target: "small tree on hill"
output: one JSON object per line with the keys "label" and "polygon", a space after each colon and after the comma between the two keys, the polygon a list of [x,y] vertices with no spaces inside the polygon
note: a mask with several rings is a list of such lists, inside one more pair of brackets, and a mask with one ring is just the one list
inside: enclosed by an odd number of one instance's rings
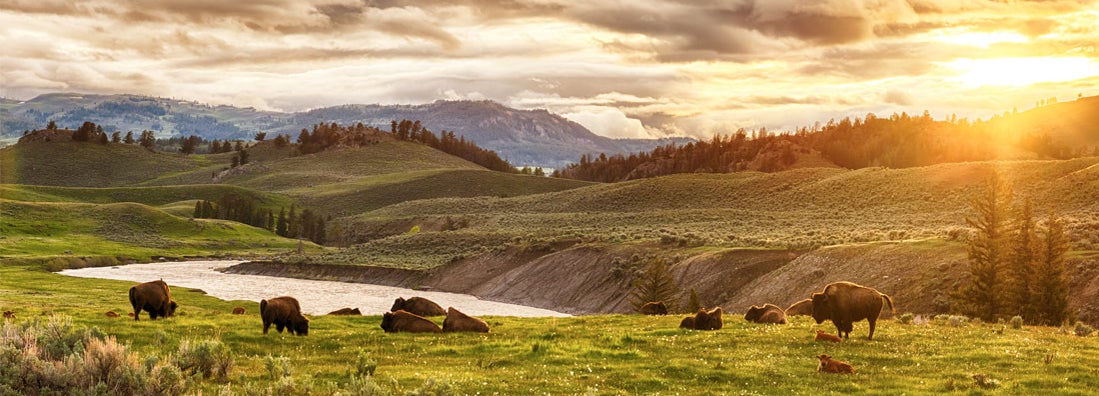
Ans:
{"label": "small tree on hill", "polygon": [[649,302],[664,302],[670,312],[676,311],[676,297],[680,295],[678,287],[670,272],[669,266],[665,260],[660,258],[653,258],[649,261],[643,274],[633,281],[633,289],[630,295],[630,301],[635,311],[639,311],[642,306]]}
{"label": "small tree on hill", "polygon": [[1012,197],[1012,191],[1009,185],[995,173],[988,181],[985,189],[971,204],[977,216],[966,219],[967,224],[975,230],[975,234],[969,239],[968,254],[970,264],[969,273],[969,283],[956,291],[954,295],[960,304],[959,309],[967,315],[989,321],[1003,312],[1004,307],[1002,301],[1005,289],[1005,269],[1009,255],[1007,240],[1009,236],[1008,227]]}
{"label": "small tree on hill", "polygon": [[155,143],[156,139],[154,133],[151,131],[145,130],[141,132],[139,140],[140,145],[148,149],[152,149]]}
{"label": "small tree on hill", "polygon": [[133,135],[133,131],[128,131],[125,136],[123,140],[124,144],[131,144],[135,143],[135,140]]}
{"label": "small tree on hill", "polygon": [[693,313],[698,311],[702,306],[701,302],[694,288],[690,288],[689,297],[684,311],[688,313]]}
{"label": "small tree on hill", "polygon": [[51,120],[50,120],[47,125],[46,129],[52,131],[57,129],[57,125],[55,121]]}
{"label": "small tree on hill", "polygon": [[255,136],[255,141],[259,142],[265,140],[267,133],[265,132],[258,132]]}
{"label": "small tree on hill", "polygon": [[121,133],[120,131],[116,131],[112,134],[111,138],[111,142],[114,143],[120,143],[121,141]]}

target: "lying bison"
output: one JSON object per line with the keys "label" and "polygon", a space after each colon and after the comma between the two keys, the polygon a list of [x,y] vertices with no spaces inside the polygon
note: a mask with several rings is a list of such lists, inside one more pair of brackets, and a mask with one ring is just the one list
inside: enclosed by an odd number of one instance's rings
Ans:
{"label": "lying bison", "polygon": [[403,332],[418,333],[425,333],[429,332],[438,333],[442,331],[435,323],[423,317],[408,312],[403,310],[396,310],[398,311],[385,313],[380,327],[387,333]]}
{"label": "lying bison", "polygon": [[469,316],[452,307],[448,307],[447,314],[442,327],[443,332],[476,332],[489,333],[489,328],[486,322],[478,318]]}
{"label": "lying bison", "polygon": [[395,312],[401,310],[423,317],[436,316],[442,316],[446,315],[446,311],[440,306],[434,302],[425,298],[419,297],[412,297],[407,300],[403,298],[397,298],[391,308],[391,312]]}
{"label": "lying bison", "polygon": [[876,326],[876,322],[883,307],[883,300],[889,304],[890,310],[894,311],[893,302],[889,296],[881,293],[874,289],[862,286],[849,282],[836,282],[827,285],[823,292],[812,294],[813,311],[812,315],[818,324],[826,320],[832,320],[839,334],[845,338],[849,338],[849,334],[853,329],[853,322],[865,319],[869,322],[869,331],[868,340],[872,340]]}
{"label": "lying bison", "polygon": [[694,316],[684,318],[680,325],[681,328],[685,328],[699,330],[717,330],[723,328],[722,311],[721,307],[717,307],[712,310],[708,311],[701,307]]}
{"label": "lying bison", "polygon": [[779,307],[772,304],[766,304],[762,307],[753,305],[749,309],[745,315],[745,319],[750,322],[759,323],[784,324],[787,323],[784,310]]}
{"label": "lying bison", "polygon": [[309,320],[301,314],[300,304],[295,298],[287,296],[284,296],[260,301],[260,312],[263,323],[263,334],[267,334],[271,324],[275,325],[278,332],[282,333],[284,328],[288,329],[290,332],[299,336],[304,336],[308,334]]}
{"label": "lying bison", "polygon": [[328,313],[328,315],[338,315],[336,316],[345,315],[362,315],[359,308],[353,308],[355,309],[345,307]]}
{"label": "lying bison", "polygon": [[243,315],[247,312],[246,311],[244,307],[236,306],[238,307],[234,307],[231,313],[235,315]]}
{"label": "lying bison", "polygon": [[639,312],[644,315],[667,315],[668,311],[667,306],[661,301],[656,302],[650,302],[646,303],[640,307]]}
{"label": "lying bison", "polygon": [[790,316],[803,315],[808,316],[812,315],[813,310],[812,309],[813,304],[811,299],[805,299],[797,302],[789,306],[785,311],[785,316]]}
{"label": "lying bison", "polygon": [[14,312],[10,310],[3,312],[3,318],[14,319],[16,318],[16,316]]}
{"label": "lying bison", "polygon": [[152,321],[160,317],[166,317],[173,316],[178,305],[175,301],[171,300],[169,286],[162,280],[158,280],[135,285],[129,289],[129,300],[133,309],[133,315],[135,321],[139,320],[140,312],[144,310],[149,312],[149,316]]}

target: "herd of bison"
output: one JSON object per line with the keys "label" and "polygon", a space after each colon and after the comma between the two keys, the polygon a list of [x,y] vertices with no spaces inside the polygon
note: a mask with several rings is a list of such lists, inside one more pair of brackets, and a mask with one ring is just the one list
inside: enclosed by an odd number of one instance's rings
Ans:
{"label": "herd of bison", "polygon": [[[811,297],[793,304],[785,310],[772,304],[750,307],[745,315],[747,322],[785,324],[787,315],[811,315],[818,324],[830,319],[837,329],[838,337],[817,329],[816,340],[838,342],[849,337],[855,321],[867,320],[869,324],[868,339],[872,339],[878,317],[886,302],[894,312],[892,298],[874,289],[849,282],[837,282],[826,285],[822,292],[813,293]],[[384,313],[381,328],[386,332],[478,332],[487,333],[490,329],[484,320],[464,314],[451,306],[445,310],[436,303],[421,297],[397,298],[390,312]],[[261,300],[260,307],[263,334],[267,334],[272,323],[280,333],[287,328],[291,333],[301,336],[308,335],[309,319],[302,314],[298,299],[287,296]],[[170,288],[162,279],[135,285],[129,291],[129,299],[134,311],[131,315],[138,321],[141,311],[147,311],[151,319],[172,316],[179,305],[171,299]],[[718,330],[723,327],[722,308],[717,307],[710,310],[702,309],[681,321],[680,327],[695,330]],[[818,372],[853,373],[854,369],[848,364],[822,354],[819,358]],[[663,302],[650,302],[641,307],[640,312],[649,315],[667,315],[667,308]],[[362,315],[358,309],[344,308],[328,314],[333,315]],[[445,316],[442,328],[427,317]],[[244,307],[235,307],[232,314],[245,314]],[[108,312],[108,316],[119,316],[113,312]]]}

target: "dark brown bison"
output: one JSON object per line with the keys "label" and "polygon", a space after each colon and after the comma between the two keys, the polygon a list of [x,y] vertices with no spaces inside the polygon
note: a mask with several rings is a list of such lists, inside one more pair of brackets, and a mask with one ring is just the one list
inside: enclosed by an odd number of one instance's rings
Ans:
{"label": "dark brown bison", "polygon": [[328,313],[328,315],[362,315],[358,307],[353,309],[345,307]]}
{"label": "dark brown bison", "polygon": [[766,304],[762,307],[753,305],[749,309],[745,315],[745,319],[750,322],[759,323],[784,324],[787,323],[784,311],[779,307],[772,304]]}
{"label": "dark brown bison", "polygon": [[667,306],[661,301],[657,302],[650,302],[646,303],[640,307],[639,312],[644,315],[667,315],[668,311]]}
{"label": "dark brown bison", "polygon": [[817,371],[820,372],[832,373],[853,374],[855,371],[851,365],[847,363],[833,359],[829,356],[824,354],[818,355],[819,362]]}
{"label": "dark brown bison", "polygon": [[14,319],[16,318],[16,316],[14,312],[10,310],[3,312],[3,318],[7,318]]}
{"label": "dark brown bison", "polygon": [[828,334],[823,330],[818,329],[815,339],[817,341],[841,342],[843,342],[841,338],[835,335]]}
{"label": "dark brown bison", "polygon": [[694,323],[695,317],[693,316],[689,316],[684,318],[681,322],[679,327],[681,328],[690,329],[694,329],[695,327],[695,321]]}
{"label": "dark brown bison", "polygon": [[244,307],[237,306],[239,307],[234,307],[232,311],[232,314],[237,315],[243,315],[247,312],[246,311]]}
{"label": "dark brown bison", "polygon": [[452,307],[448,307],[447,314],[443,323],[443,332],[476,332],[489,333],[489,328],[486,322],[478,318],[469,316]]}
{"label": "dark brown bison", "polygon": [[162,280],[158,280],[135,285],[129,289],[129,300],[133,308],[135,321],[139,320],[140,312],[144,310],[149,312],[149,316],[152,321],[160,317],[169,317],[173,315],[178,306],[176,302],[171,299],[169,286]]}
{"label": "dark brown bison", "polygon": [[723,328],[722,311],[721,307],[717,307],[707,312],[704,308],[700,308],[698,312],[692,317],[684,318],[680,325],[681,328],[686,328],[698,330],[717,330]]}
{"label": "dark brown bison", "polygon": [[439,326],[433,322],[423,317],[408,312],[403,310],[396,310],[398,311],[385,313],[380,327],[387,333],[403,332],[422,333],[432,332],[437,333],[442,332]]}
{"label": "dark brown bison", "polygon": [[308,335],[309,319],[302,315],[299,302],[295,298],[287,296],[284,296],[260,301],[260,312],[263,323],[263,334],[267,334],[271,324],[275,325],[278,332],[282,333],[284,328],[288,329],[290,332],[299,336],[303,336]]}
{"label": "dark brown bison", "polygon": [[813,312],[812,316],[819,325],[825,320],[832,320],[837,329],[839,335],[848,338],[850,333],[853,329],[853,323],[865,319],[869,322],[869,331],[868,340],[872,340],[876,326],[876,322],[883,307],[883,300],[889,304],[890,310],[894,311],[893,303],[890,297],[874,289],[862,286],[849,282],[836,282],[827,285],[823,292],[812,294]]}
{"label": "dark brown bison", "polygon": [[395,312],[401,310],[423,317],[436,316],[442,316],[446,315],[446,311],[440,306],[434,302],[425,298],[419,297],[412,297],[407,300],[403,298],[397,298],[391,308],[391,312]]}
{"label": "dark brown bison", "polygon": [[813,310],[812,309],[813,304],[811,299],[804,299],[793,304],[788,307],[785,311],[785,316],[790,316],[803,315],[808,316],[812,315]]}

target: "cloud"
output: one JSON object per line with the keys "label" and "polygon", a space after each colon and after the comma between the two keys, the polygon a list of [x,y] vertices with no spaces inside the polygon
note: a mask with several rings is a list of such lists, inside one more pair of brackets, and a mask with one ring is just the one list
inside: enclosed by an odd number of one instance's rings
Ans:
{"label": "cloud", "polygon": [[561,115],[582,125],[588,129],[600,135],[613,138],[637,138],[648,139],[656,137],[648,133],[640,120],[627,117],[620,109],[612,107],[594,106],[585,106],[576,109],[572,112]]}

